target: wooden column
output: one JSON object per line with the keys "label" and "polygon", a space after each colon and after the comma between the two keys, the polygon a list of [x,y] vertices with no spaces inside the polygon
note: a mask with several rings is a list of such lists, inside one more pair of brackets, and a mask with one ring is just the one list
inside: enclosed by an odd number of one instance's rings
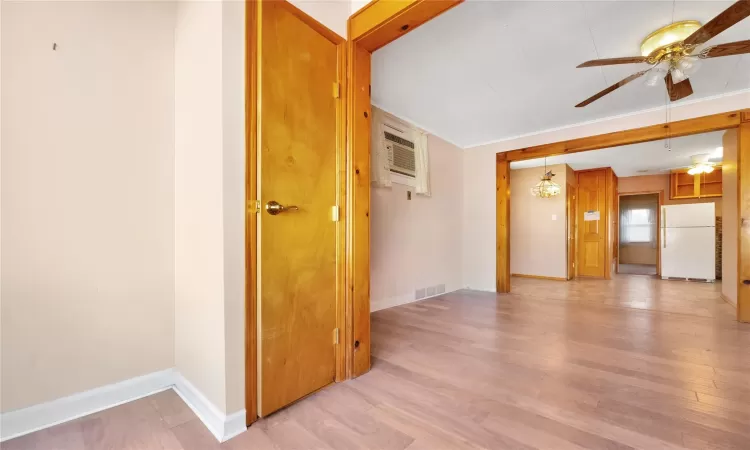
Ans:
{"label": "wooden column", "polygon": [[738,273],[737,308],[737,319],[742,322],[750,322],[750,284],[745,284],[745,281],[750,282],[750,112],[743,112],[742,121],[738,129],[738,149],[737,153],[738,161],[738,215],[739,219],[738,246]]}
{"label": "wooden column", "polygon": [[353,327],[348,327],[349,335],[346,340],[349,355],[353,355],[351,376],[359,376],[370,370],[370,221],[369,217],[370,199],[370,134],[372,113],[370,99],[370,70],[371,54],[355,42],[348,42],[349,77],[348,108],[349,138],[348,185],[347,224],[349,229],[347,251],[347,282],[351,308],[350,318]]}
{"label": "wooden column", "polygon": [[506,157],[505,153],[498,153],[496,157],[496,228],[497,232],[496,241],[496,291],[499,293],[506,293],[510,292],[510,164]]}

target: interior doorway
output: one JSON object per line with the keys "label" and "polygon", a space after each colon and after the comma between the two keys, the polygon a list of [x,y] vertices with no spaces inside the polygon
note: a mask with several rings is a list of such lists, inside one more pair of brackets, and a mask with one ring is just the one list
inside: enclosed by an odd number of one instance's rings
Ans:
{"label": "interior doorway", "polygon": [[618,216],[619,220],[617,272],[621,274],[643,275],[656,276],[660,275],[660,223],[661,195],[658,191],[650,193],[626,194],[620,195]]}

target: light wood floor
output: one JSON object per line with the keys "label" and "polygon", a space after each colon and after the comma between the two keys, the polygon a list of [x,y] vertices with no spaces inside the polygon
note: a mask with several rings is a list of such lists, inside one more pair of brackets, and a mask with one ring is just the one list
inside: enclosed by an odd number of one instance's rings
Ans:
{"label": "light wood floor", "polygon": [[2,444],[2,450],[37,449],[75,450],[166,449],[172,450],[327,449],[392,449],[396,450],[491,449],[715,449],[750,449],[750,326],[734,322],[733,309],[719,298],[720,285],[657,280],[640,276],[620,276],[611,281],[592,280],[565,282],[513,278],[513,294],[505,295],[464,291],[373,313],[373,370],[357,379],[328,388],[252,426],[248,432],[220,446],[174,393],[169,391]]}
{"label": "light wood floor", "polygon": [[620,263],[618,269],[618,273],[623,274],[650,275],[657,275],[657,268],[656,264],[646,265],[648,264],[628,264]]}

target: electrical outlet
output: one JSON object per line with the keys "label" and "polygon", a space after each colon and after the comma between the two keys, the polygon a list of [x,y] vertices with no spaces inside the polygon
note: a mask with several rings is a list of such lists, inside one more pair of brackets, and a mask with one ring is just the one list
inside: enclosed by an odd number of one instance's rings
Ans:
{"label": "electrical outlet", "polygon": [[425,290],[424,288],[422,289],[417,289],[415,292],[415,299],[417,300],[425,298]]}

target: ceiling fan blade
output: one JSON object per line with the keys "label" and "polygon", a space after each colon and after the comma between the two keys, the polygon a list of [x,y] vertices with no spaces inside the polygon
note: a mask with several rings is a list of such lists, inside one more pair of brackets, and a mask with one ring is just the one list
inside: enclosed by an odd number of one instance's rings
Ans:
{"label": "ceiling fan blade", "polygon": [[686,79],[678,83],[674,83],[673,81],[671,72],[669,72],[665,78],[666,87],[671,101],[676,101],[691,95],[693,94],[693,90],[689,79]]}
{"label": "ceiling fan blade", "polygon": [[744,19],[750,16],[750,0],[740,0],[718,15],[683,41],[685,45],[698,45],[702,44]]}
{"label": "ceiling fan blade", "polygon": [[700,53],[701,57],[707,58],[711,58],[750,53],[750,39],[745,41],[741,41],[717,45],[706,48],[703,52]]}
{"label": "ceiling fan blade", "polygon": [[605,89],[591,97],[576,105],[576,107],[583,107],[593,102],[606,95],[630,82],[642,76],[651,69],[647,69],[636,73],[632,75]]}
{"label": "ceiling fan blade", "polygon": [[596,66],[615,65],[621,64],[642,63],[647,61],[647,57],[619,57],[621,58],[616,58],[600,59],[588,61],[581,64],[577,66],[577,68],[592,67]]}

